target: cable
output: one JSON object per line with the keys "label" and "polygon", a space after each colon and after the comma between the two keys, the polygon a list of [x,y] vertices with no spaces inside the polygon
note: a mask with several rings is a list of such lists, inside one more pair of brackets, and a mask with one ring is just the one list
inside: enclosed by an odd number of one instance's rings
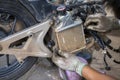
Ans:
{"label": "cable", "polygon": [[[116,49],[114,48],[110,45],[104,41],[105,45],[111,50],[117,53],[120,53],[120,48]],[[107,50],[107,56],[110,58],[114,58],[112,56]],[[113,62],[117,63],[115,64],[120,64],[120,61],[118,61],[114,59],[113,60]]]}
{"label": "cable", "polygon": [[106,60],[107,54],[104,54],[104,57],[105,67],[106,65],[105,69],[107,70],[111,70],[111,69],[108,65],[107,61]]}
{"label": "cable", "polygon": [[104,42],[109,49],[117,53],[120,53],[120,48],[116,49],[114,48],[110,45],[105,42]]}

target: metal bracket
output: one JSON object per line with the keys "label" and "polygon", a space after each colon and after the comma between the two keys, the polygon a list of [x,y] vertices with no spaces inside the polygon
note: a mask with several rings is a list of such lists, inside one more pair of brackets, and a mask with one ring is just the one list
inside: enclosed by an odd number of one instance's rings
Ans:
{"label": "metal bracket", "polygon": [[[18,61],[22,61],[24,59],[29,56],[44,57],[51,57],[52,55],[51,51],[46,47],[43,41],[46,34],[51,26],[50,22],[52,21],[50,20],[47,21],[42,23],[40,23],[24,30],[20,32],[16,33],[1,40],[0,41],[0,54],[6,54],[15,55],[18,60]],[[26,42],[22,48],[11,48],[10,46],[11,44],[24,38],[27,37],[28,37],[27,41]]]}

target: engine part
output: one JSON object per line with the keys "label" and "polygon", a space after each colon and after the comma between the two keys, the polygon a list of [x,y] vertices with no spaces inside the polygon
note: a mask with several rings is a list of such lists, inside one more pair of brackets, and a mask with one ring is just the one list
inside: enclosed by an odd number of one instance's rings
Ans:
{"label": "engine part", "polygon": [[75,21],[76,20],[73,20],[71,15],[68,13],[66,16],[62,17],[61,22],[57,28],[55,30],[57,39],[58,47],[59,45],[59,50],[62,52],[66,52],[73,53],[82,49],[86,47],[86,42],[85,38],[84,31],[82,24],[82,21],[80,19]]}

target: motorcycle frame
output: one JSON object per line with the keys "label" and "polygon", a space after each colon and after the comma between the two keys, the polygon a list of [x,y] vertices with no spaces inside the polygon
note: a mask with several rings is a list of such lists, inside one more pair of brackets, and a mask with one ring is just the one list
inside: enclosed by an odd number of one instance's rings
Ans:
{"label": "motorcycle frame", "polygon": [[[41,57],[52,57],[52,52],[45,46],[44,42],[44,38],[46,35],[46,34],[51,26],[51,20],[48,20],[42,23],[39,23],[22,31],[14,34],[2,39],[1,41],[0,39],[0,54],[6,54],[15,55],[17,59],[19,62],[23,61],[26,57],[30,56]],[[27,37],[28,37],[27,41],[26,42],[22,48],[16,48],[12,47],[12,49],[10,46],[11,44],[24,38]]]}

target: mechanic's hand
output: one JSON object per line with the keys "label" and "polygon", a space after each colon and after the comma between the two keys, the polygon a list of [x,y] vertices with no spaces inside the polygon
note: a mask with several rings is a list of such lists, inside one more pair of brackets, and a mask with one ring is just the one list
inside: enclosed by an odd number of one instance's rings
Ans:
{"label": "mechanic's hand", "polygon": [[[61,57],[57,56],[54,55],[52,59],[55,64],[59,67],[65,70],[75,71],[76,72],[80,75],[82,75],[82,70],[85,65],[86,65],[88,64],[82,61],[81,62],[79,58],[78,60],[78,57],[73,55],[65,57]],[[67,54],[66,52],[65,54]]]}
{"label": "mechanic's hand", "polygon": [[88,16],[88,19],[87,17],[86,21],[84,25],[89,29],[94,30],[100,32],[105,32],[116,28],[120,26],[119,25],[118,19],[117,19],[113,17],[107,17],[104,15],[99,13],[99,14],[92,15]]}

